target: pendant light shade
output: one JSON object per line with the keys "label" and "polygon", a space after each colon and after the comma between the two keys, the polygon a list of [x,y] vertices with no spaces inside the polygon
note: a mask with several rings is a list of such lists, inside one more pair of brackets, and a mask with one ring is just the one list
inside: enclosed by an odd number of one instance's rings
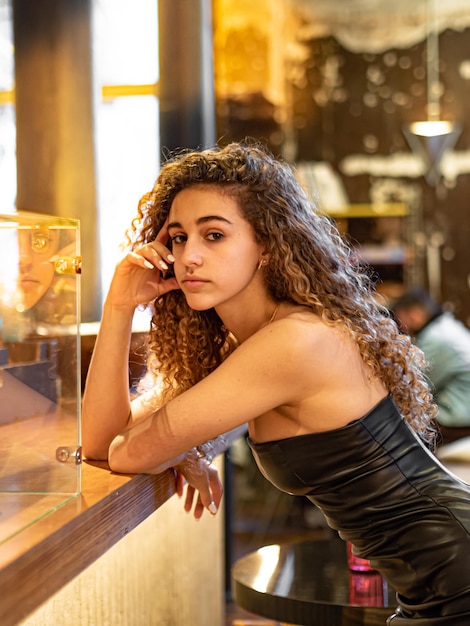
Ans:
{"label": "pendant light shade", "polygon": [[426,50],[427,72],[427,119],[413,122],[405,126],[403,131],[411,149],[425,161],[427,168],[425,178],[428,184],[435,186],[440,179],[440,163],[446,150],[453,148],[461,133],[461,125],[455,122],[440,119],[440,93],[439,70],[439,32],[437,20],[437,0],[426,0],[426,19],[427,31]]}

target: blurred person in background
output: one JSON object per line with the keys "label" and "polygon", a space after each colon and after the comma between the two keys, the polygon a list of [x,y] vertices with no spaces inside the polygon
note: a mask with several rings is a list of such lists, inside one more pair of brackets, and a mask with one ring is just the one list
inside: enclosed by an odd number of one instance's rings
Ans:
{"label": "blurred person in background", "polygon": [[438,409],[437,420],[441,428],[444,443],[470,434],[470,330],[449,311],[445,311],[439,303],[423,288],[416,287],[407,291],[394,302],[393,313],[402,331],[409,333],[417,345],[423,352],[428,362],[427,374],[431,383]]}

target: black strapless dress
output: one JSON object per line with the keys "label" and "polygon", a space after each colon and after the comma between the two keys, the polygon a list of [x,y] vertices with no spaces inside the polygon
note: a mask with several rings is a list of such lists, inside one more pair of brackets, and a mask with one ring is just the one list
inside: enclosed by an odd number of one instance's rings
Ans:
{"label": "black strapless dress", "polygon": [[398,612],[388,620],[391,626],[413,622],[417,626],[470,626],[470,486],[448,471],[426,448],[402,416],[390,394],[362,418],[338,429],[258,444],[248,441],[262,474],[279,489],[291,494],[307,496],[323,512],[329,525],[354,545],[356,555],[367,559],[389,582],[397,592]]}

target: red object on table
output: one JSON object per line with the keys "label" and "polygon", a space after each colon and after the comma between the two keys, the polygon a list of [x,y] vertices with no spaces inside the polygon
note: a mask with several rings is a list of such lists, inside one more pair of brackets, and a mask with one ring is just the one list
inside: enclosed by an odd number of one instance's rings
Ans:
{"label": "red object on table", "polygon": [[371,565],[369,560],[358,557],[354,555],[352,549],[352,545],[350,542],[346,542],[347,544],[347,551],[348,565],[350,570],[360,572],[375,571]]}

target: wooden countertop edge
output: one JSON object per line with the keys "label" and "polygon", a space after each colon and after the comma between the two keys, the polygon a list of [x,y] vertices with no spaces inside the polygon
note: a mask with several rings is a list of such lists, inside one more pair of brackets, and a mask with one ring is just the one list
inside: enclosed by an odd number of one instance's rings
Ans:
{"label": "wooden countertop edge", "polygon": [[0,625],[12,626],[26,617],[162,505],[175,493],[174,473],[171,469],[157,476],[144,475],[126,476],[112,474],[105,464],[85,464],[83,466],[83,486],[81,495],[72,498],[59,508],[16,535],[0,546],[0,587],[2,591],[0,603]]}

